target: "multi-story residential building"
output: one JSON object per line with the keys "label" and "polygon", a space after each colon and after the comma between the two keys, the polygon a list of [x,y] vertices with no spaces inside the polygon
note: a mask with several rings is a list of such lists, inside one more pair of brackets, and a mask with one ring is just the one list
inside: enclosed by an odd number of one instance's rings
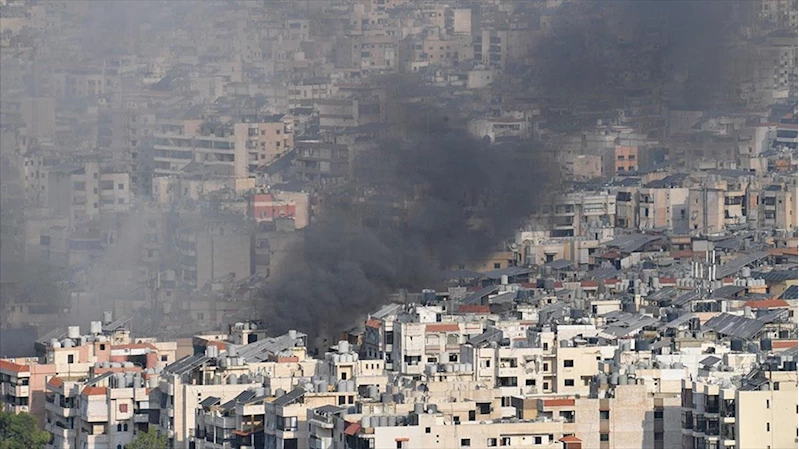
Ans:
{"label": "multi-story residential building", "polygon": [[153,159],[155,163],[154,175],[179,175],[192,162],[215,169],[218,173],[239,179],[248,177],[248,173],[259,166],[267,164],[282,154],[291,150],[293,143],[293,119],[285,114],[269,117],[256,117],[246,118],[242,121],[212,122],[203,122],[199,120],[188,120],[175,122],[161,121],[158,130],[153,136]]}
{"label": "multi-story residential building", "polygon": [[296,142],[296,152],[294,164],[294,169],[299,179],[316,182],[345,178],[351,174],[351,155],[348,146],[332,143],[328,143],[317,140],[304,140]]}
{"label": "multi-story residential building", "polygon": [[742,378],[740,386],[726,379],[715,381],[707,380],[684,381],[682,392],[682,410],[683,448],[706,448],[713,447],[742,449],[752,447],[769,447],[773,448],[790,447],[796,444],[797,422],[796,371],[773,370],[764,372],[757,370]]}
{"label": "multi-story residential building", "polygon": [[182,284],[191,288],[202,288],[208,281],[231,275],[238,280],[249,277],[252,273],[251,259],[252,227],[239,216],[222,215],[215,217],[204,216],[198,221],[196,216],[186,217],[185,225],[178,229],[175,238],[175,244],[179,258],[178,265],[180,269],[179,279]]}
{"label": "multi-story residential building", "polygon": [[773,184],[762,189],[759,195],[760,199],[758,214],[758,223],[761,228],[783,229],[789,231],[796,230],[797,222],[795,198],[794,192],[796,191],[795,186],[782,186]]}
{"label": "multi-story residential building", "polygon": [[614,152],[614,170],[616,174],[634,173],[638,171],[638,147],[630,146],[616,146]]}
{"label": "multi-story residential building", "polygon": [[81,447],[99,449],[120,447],[130,443],[137,433],[146,432],[149,421],[149,403],[148,384],[155,387],[157,378],[154,373],[142,375],[141,370],[130,367],[107,372],[84,381],[65,381],[58,377],[51,377],[47,383],[47,412],[45,429],[54,437],[48,448],[77,448]]}
{"label": "multi-story residential building", "polygon": [[544,229],[548,229],[551,238],[574,237],[598,237],[589,235],[595,228],[610,227],[615,223],[616,209],[616,195],[607,191],[597,192],[573,192],[559,197],[553,205],[544,205],[534,211],[532,221]]}

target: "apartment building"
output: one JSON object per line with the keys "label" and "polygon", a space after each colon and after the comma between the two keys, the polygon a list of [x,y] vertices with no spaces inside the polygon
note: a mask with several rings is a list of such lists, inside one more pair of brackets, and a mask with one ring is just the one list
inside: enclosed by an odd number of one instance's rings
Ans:
{"label": "apartment building", "polygon": [[308,194],[303,192],[269,192],[263,191],[260,193],[256,193],[251,197],[249,207],[250,215],[257,223],[273,221],[277,219],[292,219],[295,225],[295,229],[302,229],[308,225],[310,212]]}
{"label": "apartment building", "polygon": [[[552,205],[545,204],[535,210],[532,216],[532,221],[539,226],[549,230],[550,238],[563,238],[583,236],[598,238],[594,228],[611,227],[616,220],[616,194],[607,191],[588,192],[571,192],[558,198],[556,203]],[[596,235],[586,235],[592,233]]]}
{"label": "apartment building", "polygon": [[57,377],[51,377],[47,383],[47,409],[45,429],[54,437],[47,448],[79,448],[110,449],[124,446],[132,442],[138,432],[146,432],[149,421],[149,386],[157,386],[157,376],[153,373],[145,374],[132,368],[128,370],[123,369],[107,372],[84,381],[69,382]]}
{"label": "apartment building", "polygon": [[739,385],[724,379],[716,381],[709,379],[683,382],[682,397],[682,418],[683,448],[706,448],[715,447],[743,449],[753,447],[787,448],[796,444],[798,411],[796,388],[796,371],[786,371],[781,370],[763,371],[756,370],[744,377]]}
{"label": "apartment building", "polygon": [[[106,320],[92,323],[92,333],[82,335],[79,327],[73,326],[66,330],[56,330],[42,337],[36,344],[37,358],[0,360],[0,406],[7,410],[31,412],[42,424],[46,424],[45,412],[50,410],[51,399],[45,400],[52,378],[58,378],[60,382],[81,382],[91,377],[120,371],[125,364],[130,364],[139,372],[149,369],[158,369],[175,360],[176,344],[156,342],[148,338],[146,343],[132,343],[124,320],[113,321],[111,313],[106,313]],[[70,412],[61,411],[65,418],[71,417]],[[66,429],[75,429],[71,426]]]}
{"label": "apartment building", "polygon": [[214,170],[219,173],[239,179],[248,177],[248,173],[259,166],[265,165],[281,155],[291,150],[293,146],[293,118],[285,115],[247,117],[239,121],[214,121],[186,120],[173,122],[169,121],[160,121],[154,134],[153,159],[155,163],[154,174],[158,176],[179,174],[193,162]]}
{"label": "apartment building", "polygon": [[183,225],[176,231],[175,244],[179,259],[178,264],[180,270],[179,277],[181,283],[192,288],[200,288],[213,279],[229,276],[237,280],[249,277],[252,273],[251,259],[252,227],[239,216],[229,215],[221,215],[216,217],[205,217],[187,216],[182,218]]}
{"label": "apartment building", "polygon": [[632,146],[616,146],[614,150],[614,173],[622,175],[628,173],[634,173],[638,172],[639,160],[638,147]]}
{"label": "apartment building", "polygon": [[761,228],[766,228],[783,229],[789,231],[795,230],[797,225],[796,204],[794,192],[796,191],[795,186],[784,186],[773,184],[762,189],[759,195],[760,203],[758,207],[758,223]]}

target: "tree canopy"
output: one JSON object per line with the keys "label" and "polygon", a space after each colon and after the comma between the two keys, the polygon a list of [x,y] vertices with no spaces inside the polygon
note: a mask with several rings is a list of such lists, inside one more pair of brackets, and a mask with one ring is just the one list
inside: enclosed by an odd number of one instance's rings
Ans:
{"label": "tree canopy", "polygon": [[159,434],[156,428],[150,426],[148,432],[141,434],[132,442],[125,447],[128,449],[167,449],[167,435]]}
{"label": "tree canopy", "polygon": [[18,414],[11,412],[4,412],[0,411],[0,449],[40,449],[51,440],[48,432],[39,429],[36,419],[32,414],[22,412]]}

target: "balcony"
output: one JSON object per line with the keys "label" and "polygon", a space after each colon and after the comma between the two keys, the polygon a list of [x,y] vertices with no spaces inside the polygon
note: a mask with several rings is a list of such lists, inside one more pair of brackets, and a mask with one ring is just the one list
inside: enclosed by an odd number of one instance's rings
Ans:
{"label": "balcony", "polygon": [[47,411],[49,411],[57,416],[66,418],[70,417],[74,417],[78,415],[78,410],[74,408],[66,407],[62,407],[61,404],[57,404],[47,401],[45,407]]}
{"label": "balcony", "polygon": [[149,415],[145,413],[137,413],[136,415],[135,413],[133,419],[134,423],[148,423],[149,421]]}

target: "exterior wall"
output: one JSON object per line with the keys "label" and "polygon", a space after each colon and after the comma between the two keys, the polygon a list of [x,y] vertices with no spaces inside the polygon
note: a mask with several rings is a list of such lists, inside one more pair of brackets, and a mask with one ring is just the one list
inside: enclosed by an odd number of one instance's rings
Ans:
{"label": "exterior wall", "polygon": [[619,174],[623,174],[631,172],[638,172],[638,147],[616,146],[614,153],[614,163],[615,173]]}

